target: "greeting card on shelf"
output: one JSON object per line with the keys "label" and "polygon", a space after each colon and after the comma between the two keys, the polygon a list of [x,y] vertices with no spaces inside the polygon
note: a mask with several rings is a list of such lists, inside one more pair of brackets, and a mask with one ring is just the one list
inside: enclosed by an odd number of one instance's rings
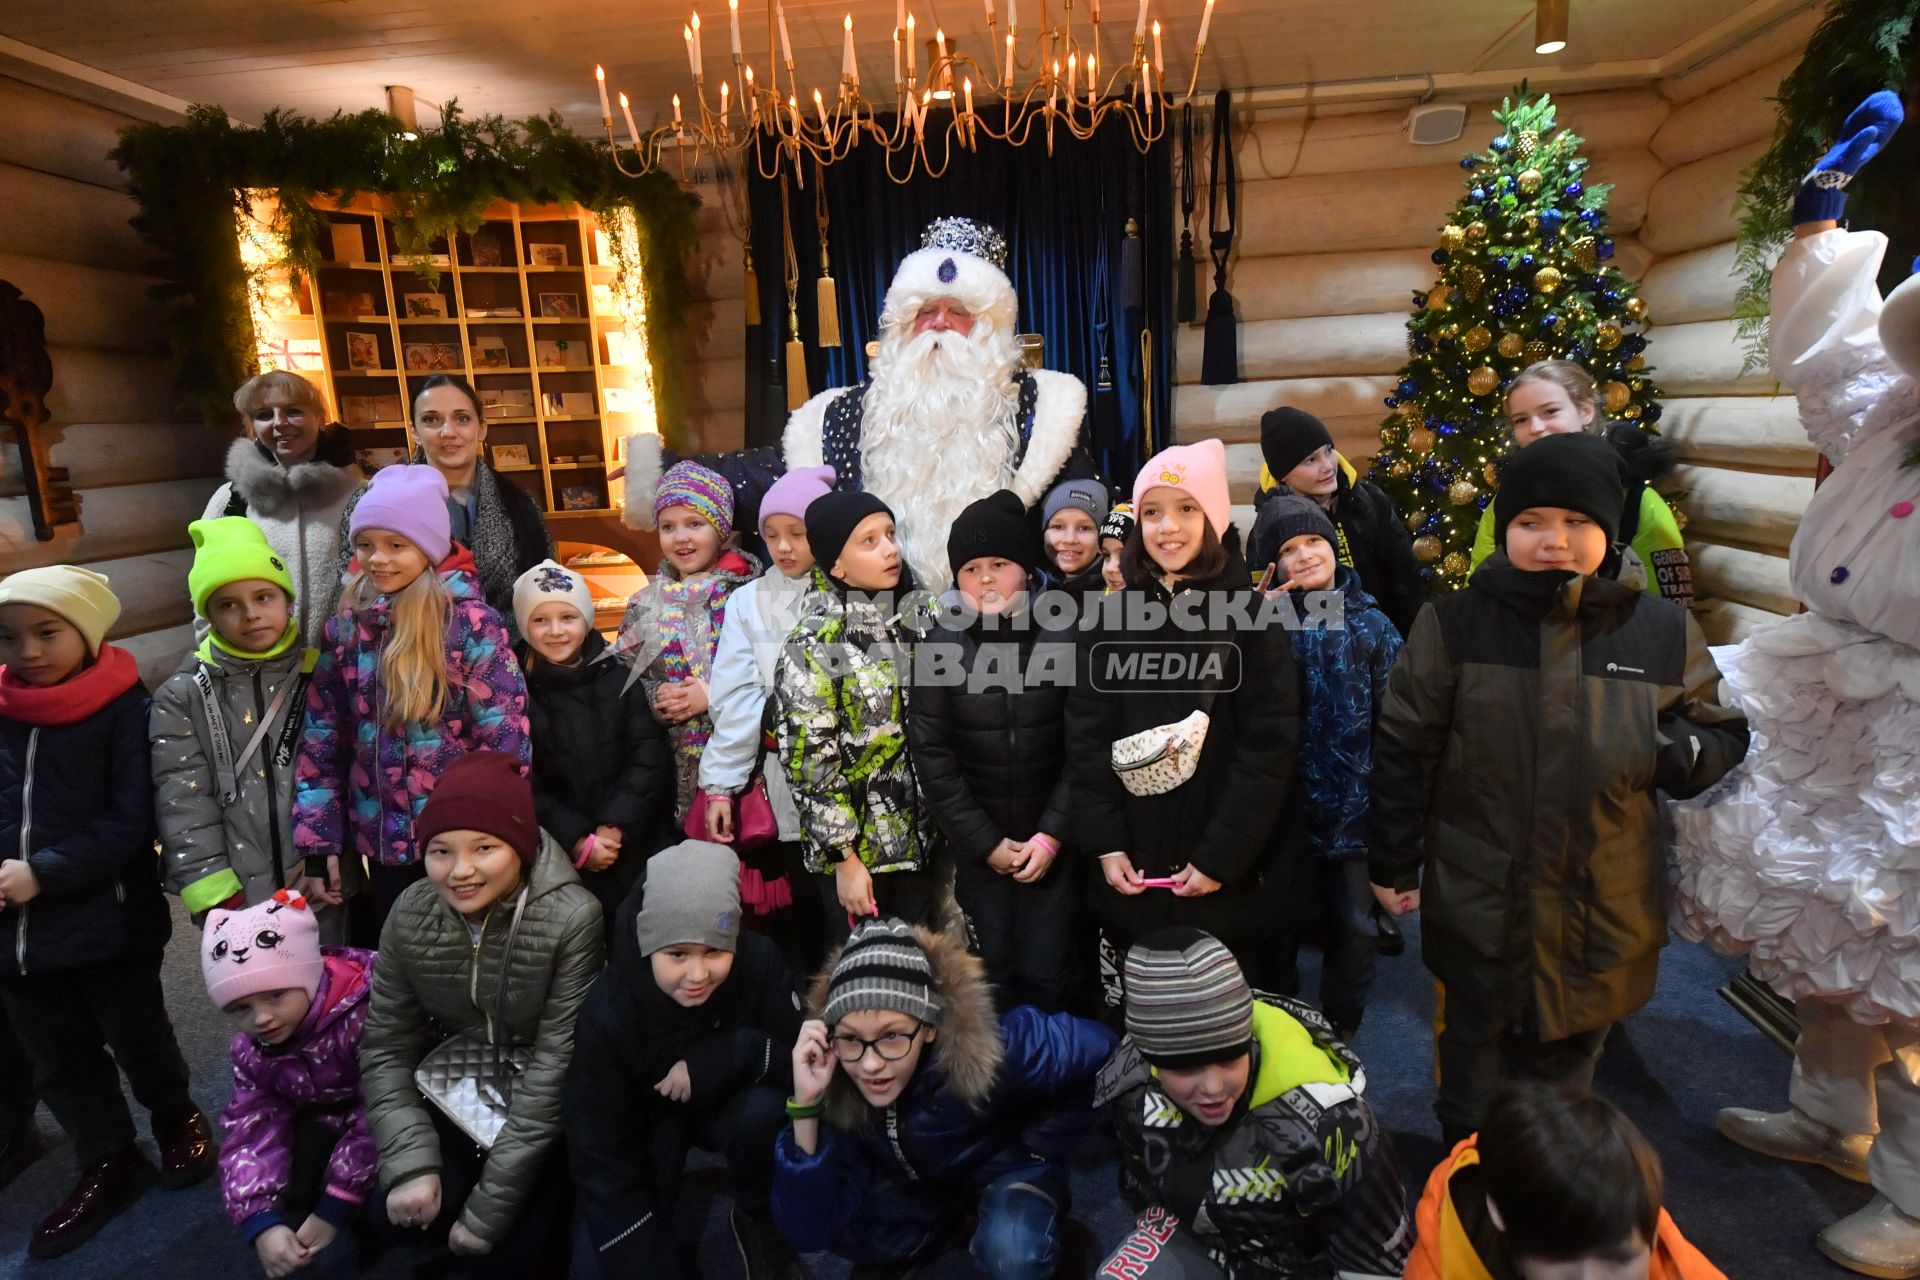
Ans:
{"label": "greeting card on shelf", "polygon": [[473,352],[473,364],[476,369],[503,369],[511,366],[510,353],[504,339],[491,336],[479,336],[474,339]]}
{"label": "greeting card on shelf", "polygon": [[260,349],[263,367],[297,372],[318,372],[324,367],[320,340],[281,337],[265,340]]}
{"label": "greeting card on shelf", "polygon": [[449,313],[446,296],[436,292],[410,292],[403,295],[403,301],[405,316],[410,319],[435,318],[447,318]]}
{"label": "greeting card on shelf", "polygon": [[576,319],[581,316],[579,295],[571,293],[540,293],[538,297],[540,314],[542,318]]}
{"label": "greeting card on shelf", "polygon": [[372,294],[368,292],[346,291],[326,291],[323,296],[323,308],[328,315],[335,317],[369,317],[377,315]]}
{"label": "greeting card on shelf", "polygon": [[568,486],[561,491],[560,498],[561,509],[569,511],[592,510],[606,506],[599,487],[591,485]]}
{"label": "greeting card on shelf", "polygon": [[378,334],[367,331],[347,331],[346,336],[348,363],[349,369],[377,369],[381,367]]}
{"label": "greeting card on shelf", "polygon": [[535,364],[542,368],[584,367],[587,363],[586,353],[579,343],[564,339],[556,340],[537,340],[535,344]]}
{"label": "greeting card on shelf", "polygon": [[458,372],[462,366],[458,345],[448,343],[406,343],[404,347],[405,368],[410,372]]}
{"label": "greeting card on shelf", "polygon": [[592,393],[583,391],[566,391],[560,393],[561,414],[570,417],[592,417],[595,413],[595,401]]}
{"label": "greeting card on shelf", "polygon": [[376,396],[347,396],[342,398],[342,411],[347,425],[370,425],[377,420]]}
{"label": "greeting card on shelf", "polygon": [[533,466],[529,446],[522,444],[503,443],[492,446],[493,463],[496,468],[519,468]]}
{"label": "greeting card on shelf", "polygon": [[387,466],[400,464],[406,461],[406,450],[398,447],[372,447],[357,450],[357,459],[363,471],[369,475]]}
{"label": "greeting card on shelf", "polygon": [[375,412],[376,422],[401,422],[405,420],[402,400],[399,395],[381,395],[375,397]]}
{"label": "greeting card on shelf", "polygon": [[530,388],[480,388],[482,407],[497,416],[512,417],[532,417],[532,392]]}
{"label": "greeting card on shelf", "polygon": [[367,260],[361,224],[357,221],[333,222],[330,227],[332,250],[332,260],[337,263],[348,264],[365,264]]}
{"label": "greeting card on shelf", "polygon": [[553,268],[569,266],[567,248],[565,244],[535,243],[528,245],[529,261],[531,266]]}
{"label": "greeting card on shelf", "polygon": [[474,265],[481,267],[498,267],[504,265],[506,245],[505,241],[511,234],[494,228],[484,228],[473,234],[472,245]]}
{"label": "greeting card on shelf", "polygon": [[468,306],[467,315],[469,319],[504,318],[520,318],[522,314],[520,307],[516,303],[491,306]]}

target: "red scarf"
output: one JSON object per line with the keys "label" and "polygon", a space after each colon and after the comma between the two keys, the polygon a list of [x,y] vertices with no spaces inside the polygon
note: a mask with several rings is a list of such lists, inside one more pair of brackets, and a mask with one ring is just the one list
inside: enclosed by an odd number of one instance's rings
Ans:
{"label": "red scarf", "polygon": [[110,644],[102,644],[96,661],[57,685],[42,687],[28,684],[0,665],[0,717],[42,727],[70,725],[90,718],[139,681],[138,665],[127,651]]}

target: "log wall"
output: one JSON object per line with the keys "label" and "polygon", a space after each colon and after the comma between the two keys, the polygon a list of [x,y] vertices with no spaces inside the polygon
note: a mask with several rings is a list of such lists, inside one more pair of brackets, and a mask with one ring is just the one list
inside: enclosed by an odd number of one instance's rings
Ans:
{"label": "log wall", "polygon": [[700,242],[687,271],[695,300],[680,356],[686,379],[685,391],[690,433],[694,447],[703,451],[738,449],[744,445],[745,370],[744,359],[746,337],[743,263],[740,243],[728,228],[726,206],[731,177],[707,171],[687,187],[702,200],[698,218]]}
{"label": "log wall", "polygon": [[175,403],[159,311],[147,292],[153,280],[141,272],[152,252],[127,223],[136,210],[106,153],[133,118],[6,77],[0,79],[0,209],[0,276],[18,286],[44,313],[54,377],[49,403],[52,464],[68,468],[78,500],[79,524],[61,528],[52,542],[35,540],[15,447],[8,440],[0,466],[0,573],[59,562],[83,564],[107,575],[124,608],[111,638],[134,654],[149,685],[169,675],[191,643],[186,523],[200,515],[219,477],[226,442]]}

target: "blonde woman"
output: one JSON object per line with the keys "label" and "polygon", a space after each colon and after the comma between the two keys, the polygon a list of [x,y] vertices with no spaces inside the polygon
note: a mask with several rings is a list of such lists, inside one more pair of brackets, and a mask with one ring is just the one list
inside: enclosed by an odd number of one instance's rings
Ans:
{"label": "blonde woman", "polygon": [[[1609,424],[1601,415],[1597,387],[1583,367],[1566,360],[1546,360],[1529,365],[1512,382],[1504,405],[1515,448],[1525,448],[1546,435],[1579,432],[1603,436],[1622,457],[1628,489],[1620,524],[1620,542],[1626,549],[1617,568],[1608,575],[1689,607],[1693,596],[1690,566],[1679,527],[1669,506],[1649,483],[1674,468],[1669,445],[1629,424]],[[1493,509],[1490,504],[1478,525],[1471,560],[1475,570],[1495,550]]]}
{"label": "blonde woman", "polygon": [[401,892],[424,875],[414,826],[438,778],[461,756],[485,747],[530,764],[526,687],[500,616],[484,601],[470,554],[450,537],[444,478],[430,466],[391,466],[377,473],[352,512],[350,532],[356,565],[343,587],[340,610],[328,621],[309,692],[295,768],[294,845],[307,862],[308,892],[326,902],[338,901],[341,857],[365,856],[374,915],[382,922]]}
{"label": "blonde woman", "polygon": [[233,402],[246,427],[246,434],[232,443],[224,465],[227,481],[212,494],[202,518],[243,515],[259,527],[293,579],[300,635],[315,644],[338,599],[344,514],[364,477],[354,462],[345,429],[330,421],[320,392],[299,374],[275,370],[251,378],[236,391]]}

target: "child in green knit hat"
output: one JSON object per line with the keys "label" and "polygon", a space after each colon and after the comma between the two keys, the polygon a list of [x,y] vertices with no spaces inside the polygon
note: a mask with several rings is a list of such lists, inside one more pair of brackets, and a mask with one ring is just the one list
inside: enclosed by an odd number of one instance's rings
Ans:
{"label": "child in green knit hat", "polygon": [[242,516],[195,521],[188,526],[195,553],[187,581],[196,614],[210,626],[206,640],[154,694],[149,727],[156,806],[168,887],[197,919],[214,906],[236,909],[261,903],[282,887],[301,888],[316,906],[324,944],[344,943],[344,920],[331,885],[312,885],[290,835],[294,753],[316,651],[301,643],[290,573],[257,526]]}

